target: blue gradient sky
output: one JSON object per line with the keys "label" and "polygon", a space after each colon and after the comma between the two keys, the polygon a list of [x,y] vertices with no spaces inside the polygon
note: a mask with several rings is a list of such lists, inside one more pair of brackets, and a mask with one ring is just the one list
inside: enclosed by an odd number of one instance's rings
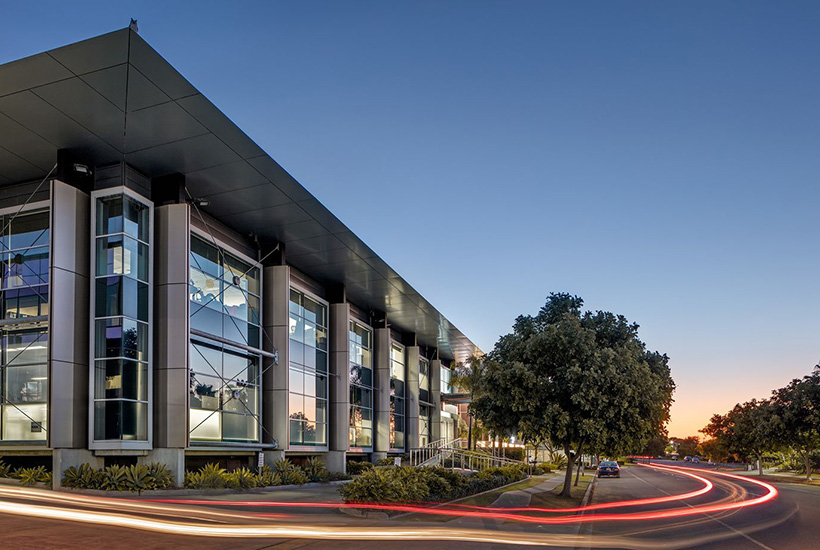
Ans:
{"label": "blue gradient sky", "polygon": [[551,290],[581,294],[589,308],[617,311],[640,323],[642,337],[650,347],[669,353],[678,388],[670,434],[693,435],[712,415],[809,372],[820,356],[820,256],[817,221],[820,165],[820,3],[812,2],[696,2],[470,2],[170,2],[150,4],[134,2],[33,2],[4,5],[0,25],[0,63],[126,26],[130,16],[139,19],[141,35],[483,349],[489,350],[518,314],[535,312]]}

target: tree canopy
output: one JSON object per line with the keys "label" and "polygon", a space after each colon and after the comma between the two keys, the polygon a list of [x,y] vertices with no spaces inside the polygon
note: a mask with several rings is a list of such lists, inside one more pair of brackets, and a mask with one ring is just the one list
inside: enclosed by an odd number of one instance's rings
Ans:
{"label": "tree canopy", "polygon": [[568,495],[575,455],[587,452],[614,457],[625,452],[638,452],[654,437],[662,433],[667,420],[675,386],[670,374],[667,355],[648,351],[638,337],[638,325],[627,320],[624,316],[602,311],[582,313],[583,299],[564,293],[552,293],[536,316],[519,316],[515,321],[512,333],[501,337],[488,357],[471,406],[474,414],[496,433],[517,433],[526,440],[537,443],[550,441],[563,447],[569,462],[563,494]]}

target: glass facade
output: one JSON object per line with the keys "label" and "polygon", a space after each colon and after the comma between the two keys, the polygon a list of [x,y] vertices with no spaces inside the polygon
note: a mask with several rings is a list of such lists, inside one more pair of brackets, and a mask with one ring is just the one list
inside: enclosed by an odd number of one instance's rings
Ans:
{"label": "glass facade", "polygon": [[256,348],[260,348],[260,285],[259,270],[199,238],[191,236],[190,282],[190,328],[215,336]]}
{"label": "glass facade", "polygon": [[150,268],[150,207],[124,194],[96,198],[96,219],[94,251],[95,280],[94,313],[95,318],[94,339],[94,439],[98,441],[124,440],[147,441],[149,397],[148,393],[150,312],[149,274]]}
{"label": "glass facade", "polygon": [[432,410],[432,406],[421,404],[419,410],[419,446],[423,447],[430,443],[430,426]]}
{"label": "glass facade", "polygon": [[405,382],[406,378],[404,352],[404,347],[394,343],[391,345],[390,362],[390,371],[391,375],[390,386],[390,427],[389,436],[390,448],[399,450],[404,448],[405,442],[404,438],[405,432]]}
{"label": "glass facade", "polygon": [[453,390],[451,382],[451,376],[452,372],[449,368],[442,364],[440,369],[440,373],[441,393],[446,394],[453,393]]}
{"label": "glass facade", "polygon": [[373,398],[372,331],[356,322],[351,322],[349,330],[350,340],[349,352],[350,356],[350,407],[349,446],[357,448],[371,448],[373,433]]}
{"label": "glass facade", "polygon": [[315,299],[298,290],[292,288],[290,292],[289,344],[289,440],[291,445],[302,446],[327,446],[328,376],[328,348],[327,307]]}
{"label": "glass facade", "polygon": [[431,403],[431,395],[430,372],[429,362],[424,358],[420,356],[419,363],[419,401],[425,403]]}
{"label": "glass facade", "polygon": [[191,335],[189,358],[189,422],[191,442],[258,442],[260,438],[261,370],[261,356],[218,341],[218,337],[238,344],[258,348],[260,341],[260,284],[259,269],[192,234],[189,268],[190,328],[199,330],[201,334]]}
{"label": "glass facade", "polygon": [[4,322],[0,329],[0,419],[0,441],[45,442],[47,433],[49,383],[47,362],[48,342],[47,320],[41,319],[49,313],[49,210],[30,212],[0,216],[0,317]]}

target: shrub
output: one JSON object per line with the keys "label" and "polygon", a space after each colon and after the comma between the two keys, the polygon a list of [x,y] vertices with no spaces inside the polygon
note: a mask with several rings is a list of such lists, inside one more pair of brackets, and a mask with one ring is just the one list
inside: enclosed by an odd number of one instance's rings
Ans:
{"label": "shrub", "polygon": [[213,489],[225,487],[225,478],[226,470],[213,463],[208,463],[197,472],[186,472],[184,487],[188,488],[199,489]]}
{"label": "shrub", "polygon": [[382,458],[384,459],[380,459],[376,462],[376,466],[391,466],[395,465],[395,461],[394,458]]}
{"label": "shrub", "polygon": [[153,485],[153,479],[149,467],[146,465],[132,465],[124,468],[125,474],[125,487],[129,490],[141,494],[142,491]]}
{"label": "shrub", "polygon": [[339,488],[340,493],[346,502],[374,503],[379,502],[409,502],[426,500],[429,495],[429,489],[423,478],[423,473],[418,468],[406,467],[398,467],[396,468],[378,468],[368,469],[353,481]]}
{"label": "shrub", "polygon": [[253,488],[258,486],[258,479],[256,475],[246,467],[242,467],[225,474],[225,486],[231,488],[248,489]]}
{"label": "shrub", "polygon": [[374,465],[370,462],[364,461],[351,461],[347,463],[347,470],[350,475],[359,475],[363,473],[368,470],[373,469]]}
{"label": "shrub", "polygon": [[568,460],[566,456],[562,454],[558,455],[553,455],[553,462],[555,465],[555,469],[560,470],[566,469],[568,464]]}
{"label": "shrub", "polygon": [[25,468],[20,470],[18,475],[22,486],[32,486],[39,482],[47,482],[50,478],[50,472],[47,471],[44,466],[39,466],[35,468]]}
{"label": "shrub", "polygon": [[546,471],[540,467],[536,467],[532,469],[532,475],[544,475],[545,473],[549,473],[549,471]]}
{"label": "shrub", "polygon": [[97,489],[102,487],[102,471],[94,469],[88,463],[84,463],[77,467],[72,466],[63,473],[62,485],[65,487],[91,489]]}
{"label": "shrub", "polygon": [[311,457],[306,462],[302,469],[311,482],[320,482],[325,481],[329,478],[329,473],[323,461],[317,457]]}
{"label": "shrub", "polygon": [[120,465],[113,465],[107,467],[102,470],[102,478],[101,489],[121,491],[128,489],[127,480],[127,472],[128,468]]}
{"label": "shrub", "polygon": [[164,464],[155,462],[147,465],[150,476],[150,483],[148,489],[164,489],[174,487],[174,482],[173,475],[169,468]]}
{"label": "shrub", "polygon": [[499,487],[517,479],[522,479],[526,476],[521,468],[509,467],[488,469],[480,474],[467,476],[441,467],[399,467],[368,469],[353,481],[338,489],[346,502],[374,503],[431,501],[435,502],[448,501]]}
{"label": "shrub", "polygon": [[9,477],[10,471],[10,467],[1,460],[0,461],[0,477]]}
{"label": "shrub", "polygon": [[301,485],[308,482],[308,478],[302,469],[293,464],[289,459],[282,459],[275,462],[273,469],[275,473],[279,475],[283,484],[287,485],[292,484]]}
{"label": "shrub", "polygon": [[282,478],[277,474],[268,466],[264,465],[257,474],[257,486],[262,487],[275,486],[282,485]]}

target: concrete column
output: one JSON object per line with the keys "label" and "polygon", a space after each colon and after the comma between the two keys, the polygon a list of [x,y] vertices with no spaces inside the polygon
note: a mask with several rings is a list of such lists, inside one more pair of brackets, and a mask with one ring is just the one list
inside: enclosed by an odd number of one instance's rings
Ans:
{"label": "concrete column", "polygon": [[190,206],[186,203],[155,206],[154,215],[155,224],[154,241],[154,321],[153,414],[153,451],[143,460],[149,463],[154,461],[166,464],[173,472],[177,485],[181,486],[184,479],[184,450],[188,445],[189,425],[188,398],[189,394],[189,270],[190,236]]}
{"label": "concrete column", "polygon": [[390,357],[391,343],[390,332],[388,328],[379,328],[374,330],[374,437],[372,458],[374,462],[381,458],[385,458],[390,447],[389,438],[390,392]]}
{"label": "concrete column", "polygon": [[330,304],[329,319],[330,356],[329,401],[329,451],[327,459],[327,467],[333,471],[345,471],[345,456],[348,448],[349,436],[350,387],[349,380],[349,326],[350,322],[349,305],[345,303]]}
{"label": "concrete column", "polygon": [[420,350],[418,346],[409,346],[405,348],[406,374],[406,413],[405,450],[408,451],[413,448],[419,448],[419,362]]}
{"label": "concrete column", "polygon": [[68,467],[86,462],[95,463],[93,455],[88,449],[89,395],[89,352],[90,226],[90,196],[76,188],[55,179],[51,187],[50,233],[51,237],[50,260],[50,305],[48,346],[50,399],[46,429],[49,442],[53,450],[55,487],[59,487],[63,471]]}
{"label": "concrete column", "polygon": [[432,360],[430,362],[431,394],[432,412],[430,420],[430,438],[431,442],[441,439],[441,412],[442,408],[441,401],[441,371],[442,365],[440,360]]}
{"label": "concrete column", "polygon": [[283,457],[283,452],[288,446],[288,403],[289,379],[288,375],[289,361],[289,311],[290,271],[287,265],[276,265],[264,267],[263,280],[262,313],[264,329],[269,337],[264,338],[264,349],[270,353],[278,352],[278,365],[270,366],[270,360],[264,360],[262,417],[263,421],[263,442],[269,444],[277,444],[278,452],[265,450],[265,462],[270,465],[276,460]]}

